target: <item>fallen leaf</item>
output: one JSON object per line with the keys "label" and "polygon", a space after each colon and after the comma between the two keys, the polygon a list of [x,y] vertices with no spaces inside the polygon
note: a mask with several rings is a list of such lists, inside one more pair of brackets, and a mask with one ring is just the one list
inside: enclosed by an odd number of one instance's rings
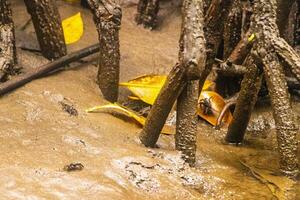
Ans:
{"label": "fallen leaf", "polygon": [[[142,116],[139,115],[133,111],[116,103],[112,104],[112,103],[109,104],[100,106],[96,106],[92,108],[86,110],[86,112],[90,113],[91,112],[100,112],[105,110],[110,111],[114,111],[123,114],[136,120],[140,125],[144,126],[145,124],[146,118]],[[175,133],[174,127],[173,127],[169,125],[165,125],[163,128],[162,133],[166,134],[171,135]]]}
{"label": "fallen leaf", "polygon": [[[136,78],[127,82],[123,82],[118,85],[123,86],[124,86],[128,88],[136,97],[135,99],[139,99],[151,105],[153,105],[157,97],[167,78],[167,76],[163,75],[145,75]],[[213,86],[213,82],[208,80],[206,80],[203,87],[203,90],[207,90],[211,87]],[[130,98],[133,99],[133,98],[131,96]]]}
{"label": "fallen leaf", "polygon": [[125,82],[118,84],[121,86],[125,86],[138,98],[148,104],[153,105],[163,85],[166,80],[167,76],[153,75],[146,75],[134,79],[127,82]]}
{"label": "fallen leaf", "polygon": [[[198,101],[197,114],[202,118],[214,126],[216,126],[218,117],[225,105],[225,102],[223,98],[217,93],[213,91],[202,91],[201,93]],[[223,122],[225,126],[229,125],[232,119],[232,115],[230,111],[228,110],[223,119]]]}
{"label": "fallen leaf", "polygon": [[83,34],[83,23],[80,12],[62,21],[62,24],[64,36],[66,44],[71,44],[76,42],[80,39]]}

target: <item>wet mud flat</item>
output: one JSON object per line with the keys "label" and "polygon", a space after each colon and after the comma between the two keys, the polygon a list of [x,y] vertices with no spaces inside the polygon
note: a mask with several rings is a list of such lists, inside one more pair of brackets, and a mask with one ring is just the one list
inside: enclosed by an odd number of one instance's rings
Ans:
{"label": "wet mud flat", "polygon": [[[138,138],[140,127],[126,119],[121,119],[106,113],[86,113],[85,109],[107,103],[101,96],[96,81],[97,68],[93,65],[97,62],[95,55],[85,59],[87,63],[82,64],[78,63],[71,64],[68,69],[32,82],[0,99],[0,141],[1,145],[0,168],[0,199],[133,199],[276,199],[266,184],[253,175],[253,171],[261,172],[281,188],[285,199],[297,199],[300,195],[299,181],[293,182],[277,174],[278,170],[278,159],[276,138],[272,116],[268,108],[257,109],[251,120],[246,138],[245,144],[238,146],[226,145],[222,142],[227,131],[214,129],[204,121],[199,120],[197,145],[198,149],[196,168],[191,168],[183,163],[179,152],[175,152],[173,136],[162,135],[158,143],[159,148],[153,149],[146,148],[141,145]],[[158,31],[150,31],[135,25],[133,20],[136,8],[132,6],[123,7],[122,29],[120,33],[121,45],[121,81],[125,81],[140,75],[151,73],[166,74],[177,60],[178,44],[181,17],[179,11],[173,4],[166,2],[162,5],[161,20]],[[58,1],[62,19],[81,11],[83,17],[85,31],[83,37],[78,43],[68,46],[69,52],[82,48],[97,42],[97,34],[90,12],[76,5]],[[23,32],[18,31],[28,17],[22,1],[14,0],[12,2],[19,44],[26,45],[36,45],[32,24]],[[48,62],[37,53],[18,49],[19,65],[24,67],[24,71]],[[65,166],[79,162],[83,166],[78,170],[65,170]],[[120,102],[127,101],[128,90],[122,89]],[[293,107],[300,120],[300,104],[296,102]]]}

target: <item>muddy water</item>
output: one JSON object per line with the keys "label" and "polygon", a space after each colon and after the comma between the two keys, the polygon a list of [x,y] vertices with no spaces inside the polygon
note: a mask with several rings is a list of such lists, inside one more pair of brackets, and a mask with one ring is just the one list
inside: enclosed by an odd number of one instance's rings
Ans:
{"label": "muddy water", "polygon": [[[97,69],[92,65],[96,58],[91,57],[88,64],[72,64],[70,69],[35,81],[0,99],[0,143],[1,147],[0,168],[0,199],[150,199],[276,199],[267,187],[252,175],[248,169],[241,164],[241,161],[256,169],[269,170],[285,191],[285,199],[296,199],[299,194],[299,184],[278,176],[278,157],[273,123],[268,109],[259,110],[253,118],[245,144],[241,146],[229,146],[222,143],[225,131],[216,131],[204,122],[199,120],[197,165],[195,169],[191,169],[183,163],[178,152],[174,151],[174,140],[172,136],[162,136],[158,144],[160,148],[154,149],[145,148],[139,143],[138,136],[140,129],[137,125],[104,113],[88,114],[83,110],[90,107],[106,103],[102,98],[95,81]],[[179,11],[170,4],[162,4],[163,20],[158,31],[151,32],[136,26],[133,22],[135,7],[124,8],[123,25],[121,31],[121,80],[126,80],[145,73],[166,73],[176,61],[180,21]],[[63,19],[81,10],[85,24],[85,34],[79,42],[68,47],[70,51],[81,48],[97,41],[97,34],[93,25],[91,16],[87,10],[83,10],[75,4],[69,5],[59,1],[60,9]],[[26,70],[46,62],[42,57],[33,53],[18,50],[20,63]],[[13,0],[13,7],[16,26],[20,27],[28,17],[21,1]],[[34,45],[34,35],[31,24],[25,31],[18,34],[18,41],[26,45]],[[62,168],[71,163],[81,163],[84,167],[82,171],[66,172]],[[78,110],[78,117],[64,111],[63,104],[67,104]],[[300,106],[296,104],[295,109],[299,114]],[[126,91],[122,90],[123,100]]]}

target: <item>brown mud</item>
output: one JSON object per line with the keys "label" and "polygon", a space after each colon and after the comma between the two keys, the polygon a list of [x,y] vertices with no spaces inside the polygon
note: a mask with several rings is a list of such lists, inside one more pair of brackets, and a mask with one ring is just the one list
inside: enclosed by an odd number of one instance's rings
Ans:
{"label": "brown mud", "polygon": [[[0,166],[0,199],[159,199],[275,199],[269,189],[252,175],[241,163],[242,161],[253,167],[273,171],[276,175],[279,171],[277,147],[274,122],[269,108],[256,109],[251,118],[244,146],[232,146],[222,144],[227,130],[216,131],[206,123],[199,120],[197,146],[196,168],[193,169],[184,164],[175,148],[173,136],[161,136],[158,142],[159,149],[144,148],[139,142],[138,133],[142,130],[137,125],[104,113],[85,114],[86,108],[107,103],[101,96],[96,81],[97,69],[94,65],[98,59],[94,56],[86,59],[88,63],[83,64],[77,63],[70,65],[66,71],[59,72],[32,82],[0,99],[0,143],[1,147]],[[124,81],[146,73],[167,73],[177,60],[178,42],[180,31],[180,9],[176,9],[171,3],[162,3],[159,15],[159,29],[151,32],[135,24],[134,20],[135,6],[123,8],[122,27],[120,33],[121,59],[120,80]],[[98,41],[98,37],[91,13],[75,4],[68,4],[58,0],[60,12],[63,19],[80,11],[83,17],[85,32],[83,38],[77,43],[68,46],[68,52],[80,49]],[[29,18],[22,1],[13,0],[12,5],[16,28],[17,46],[21,44],[33,47],[37,44],[31,23],[25,31],[26,34],[20,34],[19,29]],[[24,71],[48,62],[47,60],[35,53],[18,49],[19,65],[24,67]],[[295,199],[300,196],[299,182],[284,185],[286,199]],[[69,172],[64,171],[64,167],[73,163],[82,163],[82,169]],[[72,115],[62,106],[62,102],[77,111],[77,115]],[[292,104],[299,122],[300,116],[300,104]],[[120,100],[125,102],[127,93],[125,89],[120,89]],[[280,183],[291,183],[283,177],[279,177]]]}

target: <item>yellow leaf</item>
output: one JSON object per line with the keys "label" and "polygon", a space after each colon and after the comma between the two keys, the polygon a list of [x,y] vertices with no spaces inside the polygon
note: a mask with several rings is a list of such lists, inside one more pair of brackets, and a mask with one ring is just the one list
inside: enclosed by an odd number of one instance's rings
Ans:
{"label": "yellow leaf", "polygon": [[76,42],[80,39],[83,34],[83,23],[80,12],[62,21],[62,25],[65,39],[66,44],[71,44]]}
{"label": "yellow leaf", "polygon": [[[197,112],[199,116],[211,124],[215,126],[217,125],[217,120],[220,113],[224,107],[225,106],[225,102],[223,98],[217,93],[213,91],[202,91],[199,98],[198,103]],[[223,119],[223,123],[227,126],[229,125],[232,119],[232,115],[230,111],[229,112],[228,110]]]}
{"label": "yellow leaf", "polygon": [[159,93],[163,85],[166,80],[167,76],[159,75],[147,75],[139,77],[138,77],[134,79],[127,82],[120,83],[120,86],[125,86],[135,95],[140,99],[145,102],[151,105],[153,105],[155,100]]}
{"label": "yellow leaf", "polygon": [[254,33],[252,34],[248,37],[248,42],[250,42],[254,41],[255,37],[255,34]]}
{"label": "yellow leaf", "polygon": [[[148,104],[153,105],[157,97],[167,78],[167,76],[163,75],[145,75],[136,78],[127,82],[120,83],[119,85],[121,86],[125,86],[138,98]],[[203,87],[203,90],[208,90],[213,84],[213,82],[206,80]]]}
{"label": "yellow leaf", "polygon": [[[133,111],[116,103],[112,104],[109,104],[101,106],[96,106],[92,108],[86,110],[86,112],[100,112],[105,110],[110,111],[114,111],[123,114],[136,120],[140,125],[144,126],[145,124],[146,118],[142,116],[139,115]],[[166,124],[163,128],[162,133],[170,135],[170,134],[174,134],[175,130],[174,131],[174,127],[167,125]]]}

